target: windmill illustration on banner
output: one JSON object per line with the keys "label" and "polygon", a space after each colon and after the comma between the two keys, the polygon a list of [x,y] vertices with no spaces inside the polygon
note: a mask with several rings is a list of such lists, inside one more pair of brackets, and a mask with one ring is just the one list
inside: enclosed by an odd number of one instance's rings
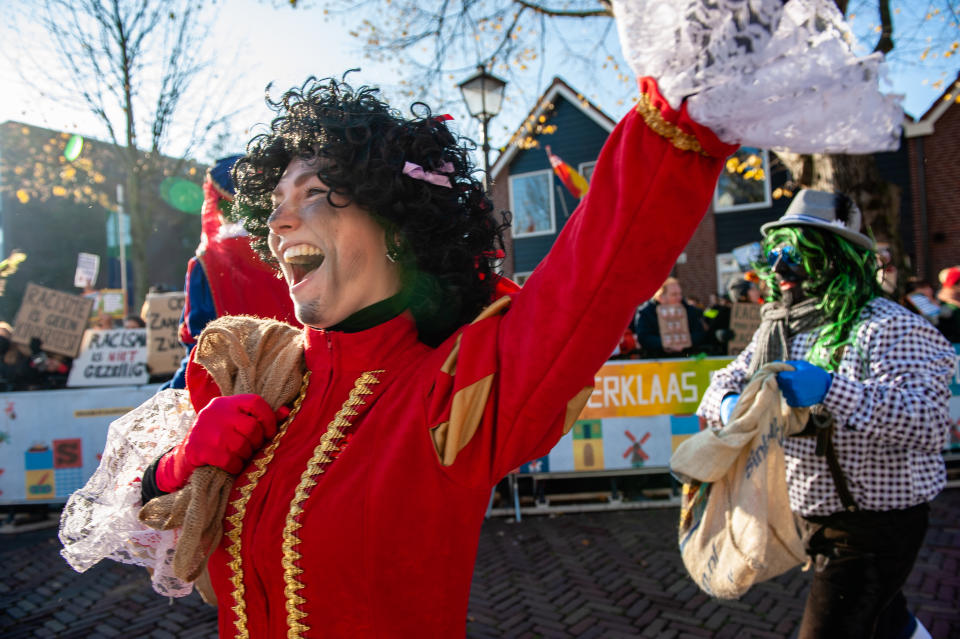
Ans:
{"label": "windmill illustration on banner", "polygon": [[632,443],[623,454],[623,458],[631,457],[631,467],[642,467],[645,461],[649,460],[649,455],[642,449],[642,445],[652,436],[650,432],[645,433],[639,441],[636,438],[629,430],[625,430],[624,434]]}

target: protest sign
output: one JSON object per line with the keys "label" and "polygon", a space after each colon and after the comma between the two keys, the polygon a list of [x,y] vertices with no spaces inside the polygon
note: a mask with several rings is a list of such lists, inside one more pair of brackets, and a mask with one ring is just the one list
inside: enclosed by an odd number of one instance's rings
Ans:
{"label": "protest sign", "polygon": [[148,382],[149,374],[147,367],[147,340],[146,329],[136,329],[88,330],[84,333],[80,353],[74,361],[67,382],[67,387],[88,386],[103,386],[144,384]]}
{"label": "protest sign", "polygon": [[22,303],[16,317],[12,342],[28,345],[33,337],[40,338],[42,350],[71,357],[76,355],[93,304],[93,300],[28,283]]}
{"label": "protest sign", "polygon": [[662,346],[666,350],[680,351],[693,345],[688,325],[686,309],[680,304],[658,304],[657,309],[658,323]]}
{"label": "protest sign", "polygon": [[78,254],[78,258],[74,281],[74,286],[81,288],[85,288],[92,287],[96,281],[99,269],[100,258],[97,254],[84,253],[82,252]]}
{"label": "protest sign", "polygon": [[126,316],[124,305],[124,295],[122,289],[100,289],[97,294],[95,313],[98,315],[102,314],[107,315],[115,319],[122,319]]}
{"label": "protest sign", "polygon": [[738,355],[750,342],[761,321],[760,313],[761,305],[744,301],[743,303],[734,303],[731,311],[730,328],[735,336],[728,342],[728,355]]}
{"label": "protest sign", "polygon": [[185,352],[179,341],[178,332],[180,317],[184,307],[185,297],[184,292],[170,292],[172,293],[149,294],[146,299],[144,311],[149,349],[148,364],[151,375],[172,374],[178,369]]}

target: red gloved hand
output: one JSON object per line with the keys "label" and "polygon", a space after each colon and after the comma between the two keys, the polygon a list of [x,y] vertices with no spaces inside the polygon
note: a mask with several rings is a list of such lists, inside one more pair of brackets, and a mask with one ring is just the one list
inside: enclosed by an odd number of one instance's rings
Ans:
{"label": "red gloved hand", "polygon": [[276,416],[268,403],[260,395],[249,394],[215,397],[198,413],[195,423],[181,443],[163,456],[157,464],[156,475],[156,486],[164,492],[173,492],[184,486],[194,470],[199,467],[209,465],[217,467],[233,475],[239,474],[256,451],[276,433],[278,416],[282,420],[290,411],[282,407]]}

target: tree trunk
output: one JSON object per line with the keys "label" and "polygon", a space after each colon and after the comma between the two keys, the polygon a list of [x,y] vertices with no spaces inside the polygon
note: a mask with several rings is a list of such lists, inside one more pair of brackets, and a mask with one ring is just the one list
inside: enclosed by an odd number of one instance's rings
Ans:
{"label": "tree trunk", "polygon": [[133,274],[133,294],[127,301],[129,307],[126,312],[133,312],[141,306],[149,285],[149,278],[146,248],[149,235],[149,222],[146,218],[146,209],[142,201],[142,176],[139,167],[129,167],[127,182],[129,195],[127,199],[127,212],[130,216],[131,249],[129,258],[132,266]]}

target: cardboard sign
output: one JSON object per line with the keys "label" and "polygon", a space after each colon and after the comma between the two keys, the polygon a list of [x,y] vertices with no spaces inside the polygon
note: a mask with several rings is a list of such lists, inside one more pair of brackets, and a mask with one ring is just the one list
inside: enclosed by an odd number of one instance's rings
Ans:
{"label": "cardboard sign", "polygon": [[730,329],[734,332],[734,336],[728,344],[728,355],[738,355],[750,342],[761,321],[760,312],[761,308],[759,304],[747,302],[734,303],[731,310]]}
{"label": "cardboard sign", "polygon": [[147,326],[147,334],[149,349],[148,364],[151,375],[172,374],[179,368],[180,362],[185,355],[185,351],[178,338],[179,321],[185,304],[185,296],[183,292],[170,292],[172,293],[149,294],[146,299],[143,313]]}
{"label": "cardboard sign", "polygon": [[662,346],[666,350],[671,350],[679,351],[692,346],[692,341],[689,328],[685,306],[678,304],[659,304],[657,307],[658,323]]}
{"label": "cardboard sign", "polygon": [[90,386],[107,386],[145,384],[149,379],[149,373],[147,369],[147,340],[146,329],[137,329],[87,330],[84,334],[80,353],[74,361],[67,380],[67,387]]}
{"label": "cardboard sign", "polygon": [[77,266],[75,273],[74,286],[81,288],[92,287],[96,281],[99,269],[100,258],[97,254],[83,253],[78,254]]}
{"label": "cardboard sign", "polygon": [[28,345],[33,337],[40,338],[43,350],[71,357],[76,356],[93,304],[92,300],[29,283],[16,318],[12,342]]}

